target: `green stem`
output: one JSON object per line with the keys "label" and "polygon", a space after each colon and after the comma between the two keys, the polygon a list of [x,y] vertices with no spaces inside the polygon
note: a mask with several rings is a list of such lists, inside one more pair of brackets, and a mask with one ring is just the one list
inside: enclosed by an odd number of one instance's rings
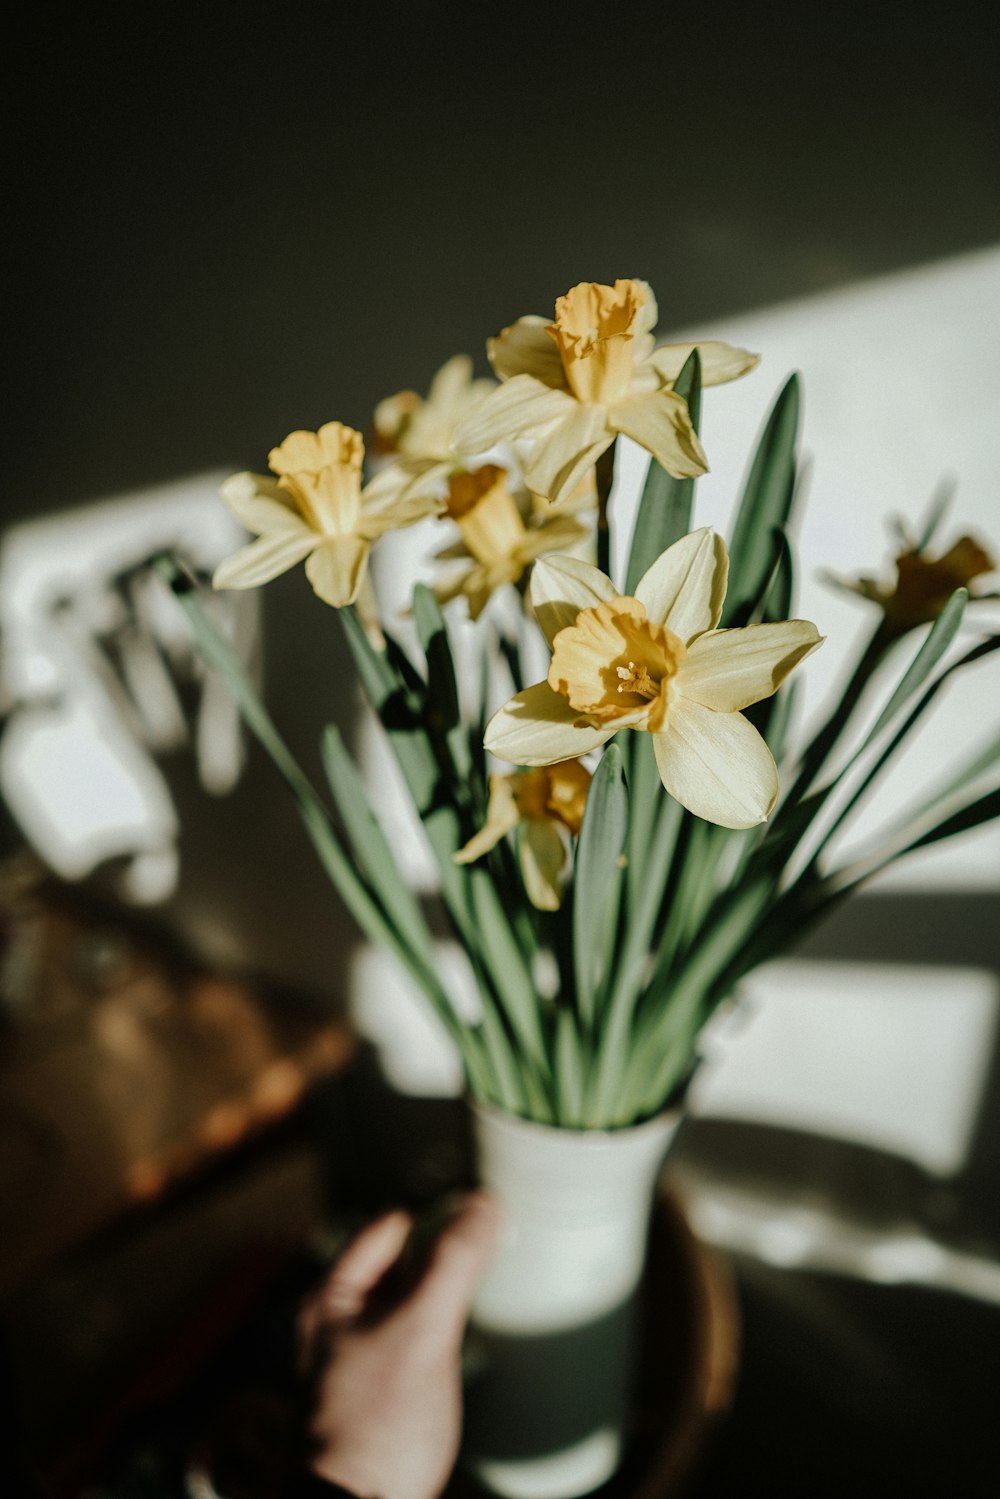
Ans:
{"label": "green stem", "polygon": [[785,805],[792,806],[805,795],[860,701],[871,676],[884,657],[895,638],[883,620],[870,638],[841,697],[830,716],[805,750],[797,776],[784,801]]}

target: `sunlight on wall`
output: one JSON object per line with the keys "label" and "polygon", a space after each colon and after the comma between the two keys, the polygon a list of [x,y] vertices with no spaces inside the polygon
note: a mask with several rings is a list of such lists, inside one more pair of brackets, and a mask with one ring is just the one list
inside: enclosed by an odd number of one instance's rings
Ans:
{"label": "sunlight on wall", "polygon": [[719,1018],[706,1038],[710,1057],[693,1084],[692,1114],[783,1125],[878,1148],[906,1157],[933,1174],[954,1175],[964,1165],[998,1029],[1000,982],[989,971],[933,966],[805,962],[791,959],[762,966],[745,981],[746,1005]]}

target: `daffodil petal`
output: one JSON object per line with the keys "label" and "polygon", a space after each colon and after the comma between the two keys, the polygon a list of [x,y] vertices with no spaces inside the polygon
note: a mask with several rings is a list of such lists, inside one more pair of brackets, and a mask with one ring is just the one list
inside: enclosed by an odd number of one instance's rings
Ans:
{"label": "daffodil petal", "polygon": [[369,547],[365,539],[352,535],[332,537],[318,546],[306,564],[307,577],[317,595],[325,602],[336,608],[355,602],[365,576]]}
{"label": "daffodil petal", "polygon": [[498,442],[530,434],[562,417],[576,405],[574,399],[566,390],[554,390],[530,374],[520,374],[506,381],[488,395],[460,425],[455,433],[454,446],[461,453],[483,452]]}
{"label": "daffodil petal", "polygon": [[532,315],[523,317],[487,343],[487,352],[492,368],[501,380],[508,380],[520,374],[529,374],[553,389],[565,389],[566,385],[562,364],[556,343],[547,331],[549,320]]}
{"label": "daffodil petal", "polygon": [[567,866],[567,833],[554,822],[529,818],[523,825],[519,842],[519,860],[522,876],[529,899],[538,910],[556,911],[561,903],[562,878]]}
{"label": "daffodil petal", "polygon": [[220,589],[246,589],[268,582],[294,566],[310,553],[317,544],[317,535],[303,525],[258,538],[222,562],[214,572],[213,587]]}
{"label": "daffodil petal", "polygon": [[379,506],[394,503],[404,495],[431,493],[438,487],[443,491],[444,483],[452,466],[451,460],[436,458],[404,458],[392,462],[378,472],[363,489],[363,501],[366,505]]}
{"label": "daffodil petal", "polygon": [[393,500],[369,506],[362,497],[362,507],[356,531],[360,537],[372,540],[392,530],[402,529],[413,524],[431,514],[440,513],[442,506],[436,497],[431,494],[409,491]]}
{"label": "daffodil petal", "polygon": [[525,470],[525,482],[532,491],[556,503],[565,499],[596,460],[613,442],[614,434],[608,427],[605,407],[572,401],[569,407],[558,421],[538,434]]}
{"label": "daffodil petal", "polygon": [[790,620],[705,633],[693,642],[678,672],[677,684],[685,699],[718,711],[733,713],[771,695],[799,662],[821,644],[822,638],[811,621]]}
{"label": "daffodil petal", "polygon": [[617,591],[608,576],[590,563],[564,555],[541,557],[534,566],[529,587],[529,599],[538,623],[551,647],[560,630],[575,623],[577,615],[583,608],[593,608],[618,596]]}
{"label": "daffodil petal", "polygon": [[459,353],[453,356],[438,369],[431,381],[425,404],[449,408],[458,404],[472,378],[473,370],[472,361],[468,355]]}
{"label": "daffodil petal", "polygon": [[662,389],[654,392],[633,393],[623,397],[609,408],[609,420],[613,429],[631,437],[654,456],[673,477],[696,477],[708,471],[706,456],[692,425],[686,402],[671,390]]}
{"label": "daffodil petal", "polygon": [[504,775],[491,776],[489,799],[485,825],[453,857],[454,863],[463,864],[473,862],[495,847],[502,839],[517,826],[520,816],[515,796],[508,777]]}
{"label": "daffodil petal", "polygon": [[701,377],[703,386],[727,383],[752,371],[760,363],[760,356],[742,348],[714,340],[663,345],[654,350],[649,361],[666,380],[672,383],[677,377],[693,350],[698,349],[701,362]]}
{"label": "daffodil petal", "polygon": [[568,516],[553,521],[550,525],[529,528],[520,544],[519,551],[521,556],[526,562],[547,553],[557,552],[562,549],[576,546],[592,534],[592,528]]}
{"label": "daffodil petal", "polygon": [[487,726],[484,742],[486,749],[501,759],[527,766],[547,765],[584,755],[606,742],[613,731],[575,725],[577,715],[564,698],[544,681],[519,693],[494,715]]}
{"label": "daffodil petal", "polygon": [[270,476],[244,472],[230,476],[220,487],[220,495],[229,509],[246,529],[258,535],[305,525],[290,496],[278,486],[277,480]]}
{"label": "daffodil petal", "polygon": [[635,596],[645,607],[650,620],[667,627],[686,644],[694,637],[716,626],[721,615],[728,579],[728,556],[723,539],[708,527],[687,534],[669,547],[645,573],[635,588]]}
{"label": "daffodil petal", "polygon": [[667,791],[692,813],[718,825],[733,828],[751,827],[765,820],[775,804],[780,784],[772,755],[758,731],[740,713],[719,713],[679,696],[670,703],[665,731],[653,735],[654,754],[662,782]]}
{"label": "daffodil petal", "polygon": [[633,325],[633,335],[639,336],[650,333],[658,319],[658,307],[656,297],[649,283],[641,279],[634,278],[632,284],[637,292],[638,306]]}

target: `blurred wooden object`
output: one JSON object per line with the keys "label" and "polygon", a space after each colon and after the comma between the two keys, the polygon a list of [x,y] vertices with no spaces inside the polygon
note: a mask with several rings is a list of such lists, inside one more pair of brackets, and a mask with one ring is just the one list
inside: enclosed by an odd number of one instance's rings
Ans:
{"label": "blurred wooden object", "polygon": [[292,1111],[310,1085],[343,1067],[356,1043],[345,1026],[301,1003],[278,1004],[266,992],[201,971],[185,954],[172,950],[123,912],[98,907],[20,864],[6,868],[0,886],[3,945],[3,1031],[0,1052],[0,1297],[50,1261],[138,1205],[153,1203],[166,1188],[194,1174]]}

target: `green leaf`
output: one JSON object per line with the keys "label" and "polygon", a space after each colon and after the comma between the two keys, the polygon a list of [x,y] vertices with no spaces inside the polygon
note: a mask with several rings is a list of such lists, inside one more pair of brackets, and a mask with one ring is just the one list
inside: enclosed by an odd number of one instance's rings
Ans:
{"label": "green leaf", "polygon": [[[651,456],[634,526],[626,575],[625,593],[630,596],[643,574],[671,544],[690,531],[695,480],[675,479]],[[694,428],[697,433],[700,419],[701,379],[700,355],[694,349],[673,384],[674,391],[686,400]]]}
{"label": "green leaf", "polygon": [[573,941],[575,984],[579,1012],[586,1027],[594,1022],[597,996],[609,974],[613,955],[623,873],[623,856],[628,823],[628,799],[620,749],[614,742],[606,747],[591,781],[578,842],[573,881]]}
{"label": "green leaf", "polygon": [[1000,788],[985,794],[946,817],[934,827],[918,837],[902,851],[904,854],[972,829],[1000,816]]}
{"label": "green leaf", "polygon": [[335,725],[329,725],[324,732],[321,752],[328,783],[348,838],[353,846],[354,854],[375,894],[392,917],[401,934],[432,971],[438,962],[432,937],[416,897],[399,872],[383,830],[369,805],[367,788]]}
{"label": "green leaf", "polygon": [[389,949],[416,980],[460,1049],[465,1050],[466,1033],[436,975],[434,963],[427,963],[423,935],[415,945],[393,919],[394,912],[384,907],[355,866],[320,797],[296,761],[228,643],[209,618],[197,594],[196,586],[172,558],[162,557],[155,565],[186,613],[199,650],[206,662],[222,676],[237,702],[245,720],[289,786],[308,835],[322,865],[352,916],[369,939]]}
{"label": "green leaf", "polygon": [[682,846],[692,818],[660,787],[660,805],[653,823],[644,876],[633,900],[630,888],[622,941],[610,993],[602,1009],[596,1056],[587,1087],[587,1124],[596,1127],[608,1119],[620,1091],[630,1052],[633,1015],[648,964],[650,946],[664,905],[665,895],[678,851]]}
{"label": "green leaf", "polygon": [[432,591],[423,584],[416,584],[413,597],[413,614],[427,666],[426,720],[433,735],[444,738],[457,775],[462,783],[467,783],[473,770],[467,739],[460,721],[459,700],[453,658],[445,621],[438,601]]}
{"label": "green leaf", "polygon": [[478,946],[508,1022],[520,1045],[527,1063],[535,1065],[544,1077],[550,1070],[541,1021],[538,997],[525,956],[512,931],[508,916],[486,869],[478,866],[465,866],[469,881]]}
{"label": "green leaf", "polygon": [[993,789],[954,811],[931,828],[917,834],[916,828],[927,819],[921,815],[910,826],[910,832],[900,828],[887,844],[826,877],[825,883],[838,898],[851,893],[893,863],[914,851],[979,826],[1000,816],[1000,789]]}
{"label": "green leaf", "polygon": [[[807,797],[801,795],[813,776],[808,768],[799,775],[773,822],[771,831],[763,841],[755,858],[761,860],[783,858],[801,839],[834,791],[925,682],[951,643],[959,627],[968,595],[966,590],[958,589],[951,597],[938,617],[871,728],[835,776]],[[903,729],[885,749],[865,780],[827,833],[813,855],[814,860],[871,780],[882,767],[931,700],[941,683],[951,672],[991,648],[988,642],[945,670],[904,724]],[[827,729],[836,722],[836,712],[828,722]],[[859,676],[856,670],[850,690]],[[865,654],[871,654],[871,644]]]}
{"label": "green leaf", "polygon": [[[901,725],[863,775],[849,797],[824,832],[822,840],[812,855],[812,863],[816,862],[834,835],[845,822],[888,764],[905,743],[923,715],[953,674],[1000,648],[1000,635],[981,643],[942,670],[924,691]],[[959,770],[947,784],[936,791],[924,802],[921,811],[914,815],[926,815],[953,797],[1000,759],[1000,741],[994,740],[987,744],[984,750]]]}
{"label": "green leaf", "polygon": [[767,878],[757,878],[724,893],[684,957],[677,963],[656,963],[643,1004],[642,1015],[632,1050],[633,1068],[626,1089],[630,1104],[642,1115],[663,1104],[693,1063],[696,1039],[720,988],[728,987],[728,972],[773,898],[773,883]]}
{"label": "green leaf", "polygon": [[960,588],[953,593],[933,624],[910,665],[863,742],[862,750],[874,741],[896,716],[906,703],[923,685],[953,640],[959,628],[968,599],[968,590]]}
{"label": "green leaf", "polygon": [[729,586],[721,623],[724,628],[744,624],[763,589],[773,561],[773,533],[786,527],[795,491],[796,451],[800,402],[799,376],[792,374],[778,395],[763,431],[746,481],[729,548],[730,558]]}
{"label": "green leaf", "polygon": [[556,1082],[559,1105],[558,1110],[559,1123],[565,1127],[582,1127],[584,1120],[584,1078],[585,1072],[583,1056],[584,1041],[579,1032],[572,1010],[562,1006],[557,1013],[556,1028]]}
{"label": "green leaf", "polygon": [[930,544],[953,501],[955,493],[955,483],[949,479],[940,483],[932,497],[915,550],[922,553]]}
{"label": "green leaf", "polygon": [[790,618],[794,588],[794,562],[789,539],[785,530],[777,528],[772,532],[773,564],[767,577],[759,601],[754,605],[753,618],[755,622],[779,622]]}

